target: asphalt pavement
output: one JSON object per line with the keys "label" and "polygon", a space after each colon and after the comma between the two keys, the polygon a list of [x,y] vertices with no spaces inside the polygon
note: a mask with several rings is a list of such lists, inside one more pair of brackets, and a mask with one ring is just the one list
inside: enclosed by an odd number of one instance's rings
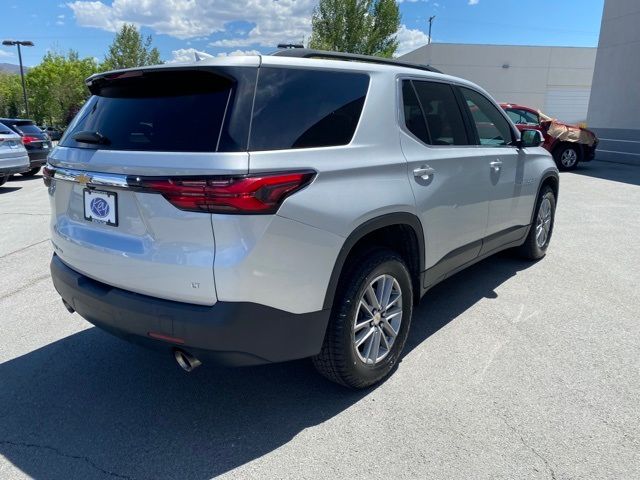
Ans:
{"label": "asphalt pavement", "polygon": [[535,264],[504,254],[488,259],[457,275],[430,291],[417,309],[403,359],[391,378],[376,388],[356,393],[319,378],[307,361],[242,369],[227,369],[205,365],[191,374],[184,374],[169,357],[125,343],[97,329],[65,310],[51,283],[47,269],[52,250],[48,240],[49,204],[42,178],[15,179],[0,188],[0,479],[122,479],[299,478],[632,479],[640,476],[640,167],[594,162],[562,175],[556,225],[548,256]]}

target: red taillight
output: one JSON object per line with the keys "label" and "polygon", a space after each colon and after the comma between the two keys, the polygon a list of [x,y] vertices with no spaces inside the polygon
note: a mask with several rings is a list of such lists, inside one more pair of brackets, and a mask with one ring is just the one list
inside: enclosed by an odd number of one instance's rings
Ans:
{"label": "red taillight", "polygon": [[23,144],[28,144],[34,142],[38,142],[42,140],[36,137],[26,135],[22,137],[22,140]]}
{"label": "red taillight", "polygon": [[42,169],[43,179],[44,183],[47,187],[51,185],[53,177],[55,170],[54,170],[47,166],[46,166]]}
{"label": "red taillight", "polygon": [[315,172],[301,172],[269,174],[235,177],[210,177],[204,178],[184,177],[160,179],[154,178],[138,178],[129,180],[131,186],[140,188],[142,191],[162,194],[170,203],[181,210],[212,213],[267,214],[275,213],[285,198],[310,183],[314,176]]}

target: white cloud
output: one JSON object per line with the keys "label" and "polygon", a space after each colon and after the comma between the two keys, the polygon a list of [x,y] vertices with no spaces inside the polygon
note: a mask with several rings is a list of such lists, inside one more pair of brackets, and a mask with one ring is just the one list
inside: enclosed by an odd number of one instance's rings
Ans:
{"label": "white cloud", "polygon": [[408,29],[405,24],[401,25],[397,35],[397,39],[399,44],[395,55],[400,56],[410,52],[421,46],[428,43],[429,39],[428,35],[418,29]]}
{"label": "white cloud", "polygon": [[468,5],[476,5],[478,4],[480,0],[468,0]]}
{"label": "white cloud", "polygon": [[213,58],[213,55],[206,53],[207,52],[197,50],[193,48],[188,48],[184,49],[180,49],[172,51],[172,59],[166,63],[185,62],[190,62],[195,61],[196,52],[201,59],[208,58]]}
{"label": "white cloud", "polygon": [[[172,50],[172,58],[166,63],[187,62],[194,62],[196,53],[201,59],[210,58],[214,58],[214,55],[192,48],[185,48],[185,49]],[[218,57],[234,56],[247,55],[258,55],[261,53],[256,50],[234,50],[236,51],[217,53]]]}
{"label": "white cloud", "polygon": [[245,2],[236,0],[115,0],[110,4],[95,0],[77,0],[67,4],[74,13],[78,25],[98,28],[109,31],[116,31],[125,23],[149,27],[159,34],[166,34],[182,39],[191,39],[216,33],[238,34],[226,30],[227,23],[238,21],[248,22],[255,25],[246,35],[225,41],[213,42],[213,46],[241,47],[254,46],[274,47],[281,42],[300,41],[303,37],[308,38],[311,28],[311,15],[317,0],[249,0]]}
{"label": "white cloud", "polygon": [[14,56],[14,53],[12,52],[0,49],[0,58],[9,58]]}
{"label": "white cloud", "polygon": [[232,56],[253,55],[260,55],[260,52],[256,50],[236,50],[228,53],[224,52],[218,54],[217,56],[220,57]]}

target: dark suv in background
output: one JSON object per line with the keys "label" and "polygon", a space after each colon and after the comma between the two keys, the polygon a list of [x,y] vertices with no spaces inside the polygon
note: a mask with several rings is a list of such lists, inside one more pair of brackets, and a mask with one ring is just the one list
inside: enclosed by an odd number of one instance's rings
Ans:
{"label": "dark suv in background", "polygon": [[60,129],[55,127],[49,126],[39,126],[40,129],[48,135],[51,141],[59,141],[63,135],[63,131]]}
{"label": "dark suv in background", "polygon": [[0,123],[2,123],[14,131],[22,137],[22,141],[28,153],[30,164],[30,169],[26,172],[22,173],[23,176],[32,176],[38,173],[40,169],[46,162],[47,157],[52,147],[51,141],[48,135],[41,130],[32,120],[18,119],[0,118]]}

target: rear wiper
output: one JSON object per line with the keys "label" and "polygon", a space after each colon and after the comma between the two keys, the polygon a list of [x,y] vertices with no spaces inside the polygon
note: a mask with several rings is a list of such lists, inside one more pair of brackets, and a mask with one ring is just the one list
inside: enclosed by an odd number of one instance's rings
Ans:
{"label": "rear wiper", "polygon": [[96,131],[79,131],[72,135],[72,139],[84,143],[97,144],[108,145],[111,143],[109,139],[103,135]]}

